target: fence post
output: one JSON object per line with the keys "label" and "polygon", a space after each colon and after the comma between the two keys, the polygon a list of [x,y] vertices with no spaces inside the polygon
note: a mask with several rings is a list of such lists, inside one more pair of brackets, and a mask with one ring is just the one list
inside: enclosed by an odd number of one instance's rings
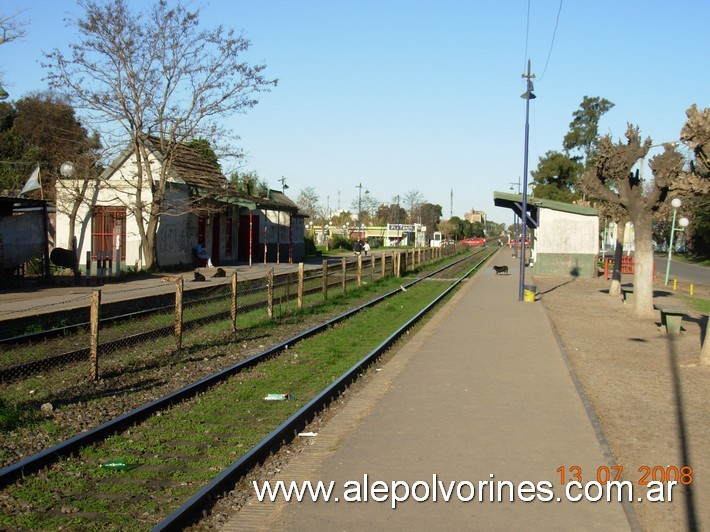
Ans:
{"label": "fence post", "polygon": [[92,294],[90,312],[90,378],[95,381],[98,380],[98,356],[99,334],[100,309],[101,299],[101,290],[93,290]]}
{"label": "fence post", "polygon": [[396,264],[394,267],[394,275],[397,277],[401,277],[401,257],[402,253],[398,251],[396,252],[395,253],[395,259]]}
{"label": "fence post", "polygon": [[116,250],[115,271],[115,275],[117,278],[120,277],[121,271],[121,249],[119,245]]}
{"label": "fence post", "polygon": [[88,287],[90,285],[91,273],[91,252],[87,250],[86,255],[86,283]]}
{"label": "fence post", "polygon": [[230,326],[232,333],[236,333],[237,327],[237,273],[235,270],[232,275],[231,282],[231,294],[230,317]]}
{"label": "fence post", "polygon": [[374,282],[375,278],[376,262],[376,257],[373,255],[372,254],[371,261],[371,282]]}
{"label": "fence post", "polygon": [[327,300],[328,294],[328,261],[323,259],[322,268],[322,289],[324,300]]}
{"label": "fence post", "polygon": [[381,256],[381,260],[382,262],[381,267],[382,275],[382,279],[385,279],[386,275],[386,254],[384,251]]}
{"label": "fence post", "polygon": [[357,259],[357,287],[360,288],[362,283],[362,256],[358,254]]}
{"label": "fence post", "polygon": [[347,265],[346,264],[346,259],[344,256],[341,260],[342,280],[342,291],[343,295],[346,294],[346,284],[347,280],[346,273],[347,275],[346,269]]}
{"label": "fence post", "polygon": [[183,299],[184,279],[180,275],[176,281],[175,296],[175,320],[174,329],[176,344],[176,348],[178,352],[181,350],[183,321]]}
{"label": "fence post", "polygon": [[297,303],[297,307],[300,311],[303,307],[304,279],[304,263],[300,262],[298,266],[298,290]]}
{"label": "fence post", "polygon": [[267,273],[267,315],[269,318],[273,318],[274,280],[274,269],[272,266]]}

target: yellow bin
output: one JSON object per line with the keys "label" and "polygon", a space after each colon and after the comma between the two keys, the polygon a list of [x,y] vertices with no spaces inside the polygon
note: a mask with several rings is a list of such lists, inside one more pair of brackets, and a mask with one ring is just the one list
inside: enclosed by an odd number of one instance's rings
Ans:
{"label": "yellow bin", "polygon": [[534,285],[524,285],[523,300],[526,302],[533,302],[535,301],[536,293],[536,286]]}

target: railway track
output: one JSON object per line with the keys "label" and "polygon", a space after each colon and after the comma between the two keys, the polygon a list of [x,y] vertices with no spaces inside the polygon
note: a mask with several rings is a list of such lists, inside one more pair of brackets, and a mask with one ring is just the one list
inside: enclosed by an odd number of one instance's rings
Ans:
{"label": "railway track", "polygon": [[[44,356],[38,359],[0,368],[0,382],[9,382],[16,378],[40,373],[65,364],[89,359],[90,350],[87,346],[74,349],[70,349],[51,356]],[[0,344],[4,344],[8,348],[44,343],[47,350],[52,348],[46,344],[54,339],[68,336],[89,329],[89,323],[79,323],[70,326],[60,327],[40,332],[0,340]],[[104,352],[112,352],[119,348],[125,348],[141,344],[159,337],[168,337],[174,334],[174,323],[165,326],[121,336],[117,339],[102,342],[99,349]],[[101,326],[120,325],[129,321],[140,321],[160,313],[173,312],[173,305],[150,308],[101,320]],[[208,313],[196,318],[185,320],[182,325],[184,330],[189,330],[217,320],[227,319],[230,315],[230,310]],[[218,290],[219,295],[211,295],[195,298],[185,304],[185,310],[200,305],[208,305],[213,302],[222,301],[229,290],[229,285],[221,285]],[[267,307],[266,300],[253,303],[241,303],[237,308],[238,313],[245,313]],[[277,297],[276,304],[282,304],[296,299],[297,294],[292,293]],[[323,289],[319,286],[304,290],[304,296],[318,293]],[[289,282],[288,278],[289,274],[285,274],[282,281],[277,281],[275,286],[277,290]],[[339,285],[340,281],[336,279],[328,282],[330,290]]]}
{"label": "railway track", "polygon": [[[184,388],[123,415],[0,471],[0,486],[4,487],[0,501],[0,527],[38,528],[137,529],[175,530],[196,519],[214,497],[228,489],[246,472],[291,438],[354,380],[357,376],[494,252],[490,248],[460,260],[345,313],[320,324],[288,340]],[[328,340],[323,350],[323,334],[339,335],[367,312],[389,312],[387,319],[375,319],[376,323],[394,324],[372,336],[365,352],[342,353],[333,358]],[[428,300],[419,311],[399,317],[395,302],[408,297]],[[283,401],[265,401],[264,391],[272,388]],[[438,278],[442,281],[421,284],[421,280]]]}

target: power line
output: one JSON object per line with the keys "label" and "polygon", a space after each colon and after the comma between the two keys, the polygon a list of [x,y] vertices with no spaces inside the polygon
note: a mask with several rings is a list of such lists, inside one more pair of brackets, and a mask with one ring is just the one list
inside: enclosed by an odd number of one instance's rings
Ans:
{"label": "power line", "polygon": [[526,24],[525,50],[524,63],[525,64],[529,58],[528,55],[528,42],[529,38],[530,20],[530,14],[531,0],[528,1]]}
{"label": "power line", "polygon": [[550,59],[554,44],[556,33],[558,27],[559,21],[562,5],[563,0],[560,0],[555,26],[546,62],[539,80],[540,82],[544,76]]}

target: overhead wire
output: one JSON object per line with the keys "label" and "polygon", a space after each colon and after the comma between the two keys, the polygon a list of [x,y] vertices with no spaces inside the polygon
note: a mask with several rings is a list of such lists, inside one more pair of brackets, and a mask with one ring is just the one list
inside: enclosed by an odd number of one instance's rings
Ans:
{"label": "overhead wire", "polygon": [[548,66],[551,55],[554,45],[556,34],[558,28],[559,22],[562,6],[563,0],[560,0],[560,2],[558,10],[554,29],[551,42],[550,47],[543,71],[538,81],[541,81],[544,76]]}

